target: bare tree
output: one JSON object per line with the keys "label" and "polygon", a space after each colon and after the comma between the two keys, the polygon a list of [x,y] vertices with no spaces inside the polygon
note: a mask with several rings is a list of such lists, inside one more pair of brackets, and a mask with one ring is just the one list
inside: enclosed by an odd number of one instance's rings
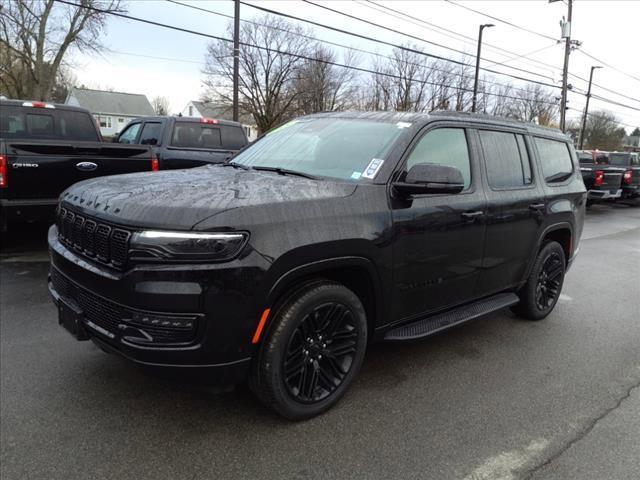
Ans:
{"label": "bare tree", "polygon": [[169,109],[169,102],[167,98],[163,96],[157,96],[153,98],[151,103],[156,115],[163,116],[168,115]]}
{"label": "bare tree", "polygon": [[539,84],[529,84],[515,92],[515,99],[509,102],[504,101],[508,104],[505,115],[526,122],[536,122],[541,125],[552,126],[555,119],[559,112],[559,107],[555,94]]}
{"label": "bare tree", "polygon": [[[588,114],[585,132],[585,148],[592,149],[597,149],[609,151],[621,150],[624,138],[626,133],[619,120],[613,113],[606,111],[595,111]],[[578,122],[576,122],[575,129],[579,128]]]}
{"label": "bare tree", "polygon": [[58,3],[53,0],[14,0],[2,4],[0,10],[0,87],[9,97],[50,100],[61,68],[64,64],[65,56],[73,46],[81,51],[100,52],[99,36],[105,27],[108,14],[85,7],[92,7],[111,12],[125,12],[120,0],[84,0],[77,6]]}
{"label": "bare tree", "polygon": [[[303,63],[301,56],[310,56],[311,41],[301,27],[277,17],[263,16],[253,23],[246,23],[241,26],[240,39],[240,70],[239,87],[240,107],[242,111],[253,116],[260,134],[281,123],[294,115],[293,106],[300,92],[294,87]],[[230,106],[232,101],[233,57],[232,44],[221,40],[210,43],[207,48],[204,85],[209,89],[207,95],[215,99],[223,105]],[[227,27],[228,36],[232,36],[232,24]],[[279,52],[289,52],[287,56]]]}
{"label": "bare tree", "polygon": [[[338,56],[330,49],[318,43],[309,60],[305,59],[300,67],[295,84],[298,96],[297,101],[299,113],[305,114],[323,111],[345,110],[353,105],[353,96],[356,88],[353,84],[357,72],[351,69],[335,65]],[[356,58],[352,51],[347,51],[342,62],[343,65],[351,66],[356,63]]]}

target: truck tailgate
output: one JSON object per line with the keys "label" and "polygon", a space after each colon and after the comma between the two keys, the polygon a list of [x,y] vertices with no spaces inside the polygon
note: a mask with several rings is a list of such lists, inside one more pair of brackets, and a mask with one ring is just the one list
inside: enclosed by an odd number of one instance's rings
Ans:
{"label": "truck tailgate", "polygon": [[94,177],[151,170],[152,153],[149,146],[136,145],[134,146],[94,142],[76,142],[72,144],[65,142],[39,141],[7,141],[4,149],[7,160],[8,188],[2,190],[2,197],[13,200],[34,199],[55,199],[65,189],[76,182]]}

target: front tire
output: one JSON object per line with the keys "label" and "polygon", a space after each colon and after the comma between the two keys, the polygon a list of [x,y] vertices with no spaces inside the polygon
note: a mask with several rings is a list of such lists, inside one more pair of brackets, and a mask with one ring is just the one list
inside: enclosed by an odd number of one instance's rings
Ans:
{"label": "front tire", "polygon": [[543,246],[538,254],[531,272],[526,284],[518,293],[521,301],[512,309],[516,314],[528,320],[542,320],[549,315],[557,303],[563,284],[566,266],[564,250],[558,242],[550,241]]}
{"label": "front tire", "polygon": [[250,386],[262,402],[286,418],[293,420],[301,420],[313,417],[331,408],[344,394],[355,378],[363,362],[367,341],[367,325],[365,311],[358,297],[350,290],[341,284],[323,281],[309,285],[296,292],[281,305],[271,321],[271,327],[252,366]]}

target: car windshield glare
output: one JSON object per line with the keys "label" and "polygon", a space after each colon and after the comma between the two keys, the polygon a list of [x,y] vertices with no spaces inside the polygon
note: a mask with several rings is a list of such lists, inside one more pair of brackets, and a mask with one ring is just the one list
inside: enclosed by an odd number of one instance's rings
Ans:
{"label": "car windshield glare", "polygon": [[[239,154],[233,159],[233,163],[253,167],[267,167],[284,169],[304,173],[309,175],[358,181],[371,164],[376,164],[376,174],[382,161],[373,162],[375,158],[384,160],[390,148],[402,132],[403,127],[396,124],[354,119],[319,118],[296,119],[269,132],[259,141]],[[374,177],[375,173],[367,177]]]}

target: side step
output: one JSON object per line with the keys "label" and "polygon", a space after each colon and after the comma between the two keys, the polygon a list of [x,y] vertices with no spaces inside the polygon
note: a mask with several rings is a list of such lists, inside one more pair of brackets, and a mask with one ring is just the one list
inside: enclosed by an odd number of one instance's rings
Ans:
{"label": "side step", "polygon": [[518,296],[514,293],[502,293],[485,299],[442,313],[404,325],[395,328],[385,333],[384,340],[391,341],[400,341],[413,340],[428,336],[434,333],[465,322],[519,302]]}

